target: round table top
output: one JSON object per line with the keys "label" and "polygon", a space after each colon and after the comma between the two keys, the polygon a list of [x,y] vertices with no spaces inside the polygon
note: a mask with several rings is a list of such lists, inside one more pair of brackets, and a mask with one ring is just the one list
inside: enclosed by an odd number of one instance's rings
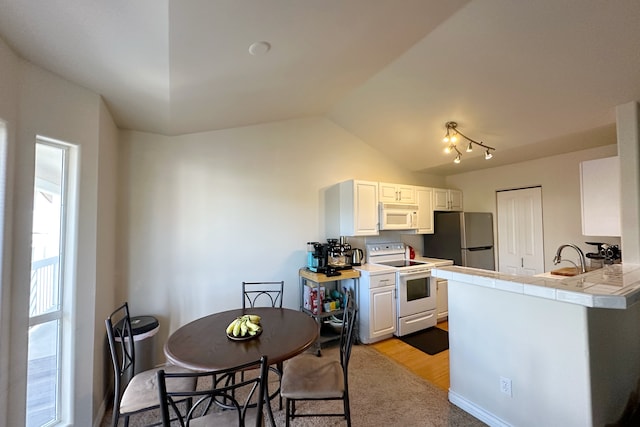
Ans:
{"label": "round table top", "polygon": [[[198,371],[213,371],[225,369],[257,360],[263,355],[267,355],[269,364],[276,364],[301,353],[313,345],[319,334],[319,326],[315,319],[303,312],[284,308],[247,308],[227,311],[200,318],[181,327],[171,334],[164,347],[165,354],[170,362],[178,366]],[[227,337],[226,328],[235,318],[245,314],[256,314],[261,316],[262,333],[254,338],[242,341],[236,341]]]}

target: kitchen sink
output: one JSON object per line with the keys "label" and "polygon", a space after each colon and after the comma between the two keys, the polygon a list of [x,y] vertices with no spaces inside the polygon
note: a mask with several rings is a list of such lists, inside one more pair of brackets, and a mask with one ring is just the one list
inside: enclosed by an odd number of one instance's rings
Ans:
{"label": "kitchen sink", "polygon": [[[555,270],[553,270],[549,273],[552,275],[567,277],[572,277],[581,274],[580,269],[576,267],[565,267]],[[597,270],[599,268],[593,268],[587,267],[586,270],[587,273],[591,271]]]}
{"label": "kitchen sink", "polygon": [[[549,278],[554,279],[561,279],[569,277],[573,277],[581,274],[579,268],[573,267],[567,267],[535,275],[535,277]],[[601,268],[588,268],[585,274],[590,272]]]}
{"label": "kitchen sink", "polygon": [[572,277],[582,273],[581,272],[580,269],[576,267],[564,267],[562,268],[550,271],[550,274],[553,275],[568,277]]}

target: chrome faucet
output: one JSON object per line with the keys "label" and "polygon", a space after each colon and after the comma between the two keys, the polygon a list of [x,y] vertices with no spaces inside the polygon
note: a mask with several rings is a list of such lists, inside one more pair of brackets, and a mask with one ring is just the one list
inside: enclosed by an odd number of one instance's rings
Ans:
{"label": "chrome faucet", "polygon": [[561,254],[562,250],[566,247],[570,247],[576,250],[579,256],[580,265],[580,269],[581,273],[586,273],[586,261],[585,256],[582,250],[577,246],[573,244],[563,244],[558,248],[555,256],[553,261],[554,265],[558,264],[562,261]]}

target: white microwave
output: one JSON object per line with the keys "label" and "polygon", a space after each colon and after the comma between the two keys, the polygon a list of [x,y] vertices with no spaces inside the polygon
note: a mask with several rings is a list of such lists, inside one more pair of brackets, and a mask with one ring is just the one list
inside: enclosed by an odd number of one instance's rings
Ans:
{"label": "white microwave", "polygon": [[403,230],[418,229],[418,224],[417,218],[418,216],[418,205],[388,203],[380,203],[380,230]]}

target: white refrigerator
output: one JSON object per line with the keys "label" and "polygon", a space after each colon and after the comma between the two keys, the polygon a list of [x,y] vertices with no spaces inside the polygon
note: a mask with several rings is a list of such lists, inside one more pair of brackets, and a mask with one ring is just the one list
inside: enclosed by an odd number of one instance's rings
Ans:
{"label": "white refrigerator", "polygon": [[434,212],[434,235],[424,234],[424,241],[423,256],[428,257],[453,260],[455,265],[479,268],[489,270],[495,270],[493,230],[493,220],[492,213],[484,212]]}

